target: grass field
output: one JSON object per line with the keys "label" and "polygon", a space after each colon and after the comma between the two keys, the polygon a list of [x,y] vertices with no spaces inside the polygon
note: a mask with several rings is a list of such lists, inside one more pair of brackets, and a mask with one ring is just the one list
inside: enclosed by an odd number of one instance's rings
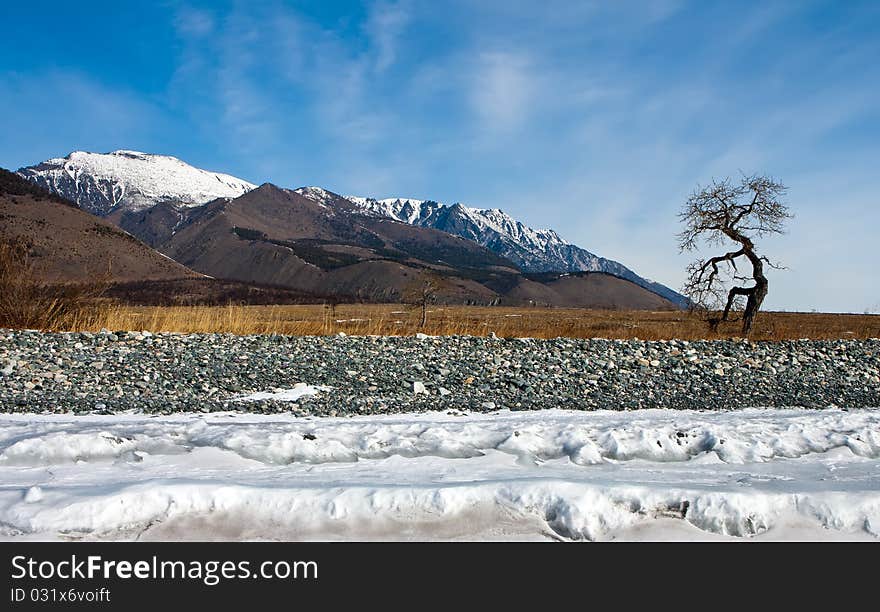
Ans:
{"label": "grass field", "polygon": [[[429,308],[427,326],[420,328],[420,310],[406,305],[349,304],[333,307],[321,305],[158,307],[108,306],[99,316],[69,327],[76,329],[146,330],[203,333],[322,335],[341,333],[353,335],[410,335],[420,332],[432,335],[462,334],[482,336],[553,338],[551,337],[642,339],[713,339],[739,336],[739,323],[733,322],[722,325],[714,334],[700,315],[679,311],[624,311],[551,308],[529,308],[437,306]],[[880,337],[880,315],[768,312],[759,314],[752,340],[821,339],[854,339]]]}

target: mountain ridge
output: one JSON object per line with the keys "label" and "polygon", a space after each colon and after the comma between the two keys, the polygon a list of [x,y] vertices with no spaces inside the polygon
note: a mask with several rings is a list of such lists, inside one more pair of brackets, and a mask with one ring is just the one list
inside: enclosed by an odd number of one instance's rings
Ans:
{"label": "mountain ridge", "polygon": [[527,305],[611,308],[664,309],[674,307],[669,301],[629,281],[601,273],[531,279],[512,262],[473,241],[436,229],[407,224],[377,214],[366,214],[353,203],[327,190],[309,192],[310,198],[300,192],[266,183],[235,199],[220,198],[200,207],[175,208],[170,204],[160,204],[146,211],[128,212],[118,220],[121,226],[185,266],[214,278],[288,288],[341,301],[411,302],[428,283],[434,286],[432,298],[441,303]]}
{"label": "mountain ridge", "polygon": [[[81,208],[110,220],[153,247],[167,240],[177,231],[174,218],[181,224],[186,209],[204,207],[219,199],[232,200],[257,189],[257,185],[230,175],[195,168],[174,157],[122,149],[105,154],[74,151],[66,156],[19,169],[18,175],[61,196],[75,201]],[[328,215],[335,215],[337,209],[439,231],[471,241],[509,261],[525,273],[545,273],[604,272],[635,283],[680,307],[687,306],[687,299],[664,285],[642,277],[619,262],[601,257],[564,240],[552,229],[533,229],[499,209],[479,209],[456,203],[449,205],[435,201],[410,198],[374,198],[358,196],[342,196],[317,185],[288,190],[313,202]],[[143,215],[152,215],[152,227],[148,228]]]}
{"label": "mountain ridge", "polygon": [[[511,260],[525,272],[531,273],[554,272],[562,273],[587,271],[608,273],[633,282],[683,307],[687,306],[688,299],[668,287],[639,275],[619,262],[598,256],[563,239],[552,229],[534,229],[517,220],[498,208],[484,209],[469,207],[459,203],[448,205],[435,201],[410,198],[387,198],[379,200],[360,196],[343,196],[365,211],[395,219],[405,223],[438,229],[472,240]],[[307,197],[305,189],[314,191],[315,187],[300,188]]]}

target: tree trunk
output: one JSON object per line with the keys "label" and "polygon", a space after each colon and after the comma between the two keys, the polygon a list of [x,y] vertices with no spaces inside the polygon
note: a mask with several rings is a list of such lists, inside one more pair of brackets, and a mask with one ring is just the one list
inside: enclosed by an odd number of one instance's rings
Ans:
{"label": "tree trunk", "polygon": [[754,321],[761,306],[768,292],[768,281],[763,272],[763,261],[754,251],[754,247],[750,240],[746,240],[744,245],[747,257],[752,265],[753,269],[753,277],[755,282],[755,286],[751,288],[751,292],[748,297],[746,306],[743,317],[743,323],[742,332],[744,336],[748,336],[751,332]]}
{"label": "tree trunk", "polygon": [[735,299],[737,295],[750,296],[754,288],[733,287],[729,292],[727,302],[720,321],[727,321],[729,313],[733,305]]}
{"label": "tree trunk", "polygon": [[751,332],[755,318],[768,292],[768,282],[762,275],[748,297],[746,307],[743,316],[743,324],[742,331],[743,335],[748,336]]}
{"label": "tree trunk", "polygon": [[768,281],[763,271],[763,260],[755,252],[753,242],[736,229],[729,228],[722,231],[729,237],[742,245],[742,251],[752,265],[752,277],[755,283],[753,287],[745,288],[735,287],[730,291],[727,304],[724,313],[723,319],[725,321],[736,295],[747,295],[747,301],[743,317],[742,335],[747,336],[751,333],[754,321],[761,306],[768,292]]}
{"label": "tree trunk", "polygon": [[421,306],[421,318],[420,327],[423,328],[426,326],[427,320],[427,300],[423,300]]}

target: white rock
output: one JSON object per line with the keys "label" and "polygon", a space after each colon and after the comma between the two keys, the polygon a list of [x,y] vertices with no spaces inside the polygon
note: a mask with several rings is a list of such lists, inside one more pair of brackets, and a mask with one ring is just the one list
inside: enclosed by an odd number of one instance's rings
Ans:
{"label": "white rock", "polygon": [[413,384],[413,394],[427,394],[427,390],[423,382],[419,381],[415,381]]}

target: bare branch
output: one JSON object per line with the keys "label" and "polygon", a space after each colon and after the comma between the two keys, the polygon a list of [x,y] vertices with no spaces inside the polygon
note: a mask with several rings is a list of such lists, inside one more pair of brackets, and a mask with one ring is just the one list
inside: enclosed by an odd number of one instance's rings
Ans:
{"label": "bare branch", "polygon": [[760,260],[767,264],[767,266],[773,269],[778,270],[784,270],[788,269],[788,268],[778,263],[773,263],[770,259],[765,256],[760,256]]}

